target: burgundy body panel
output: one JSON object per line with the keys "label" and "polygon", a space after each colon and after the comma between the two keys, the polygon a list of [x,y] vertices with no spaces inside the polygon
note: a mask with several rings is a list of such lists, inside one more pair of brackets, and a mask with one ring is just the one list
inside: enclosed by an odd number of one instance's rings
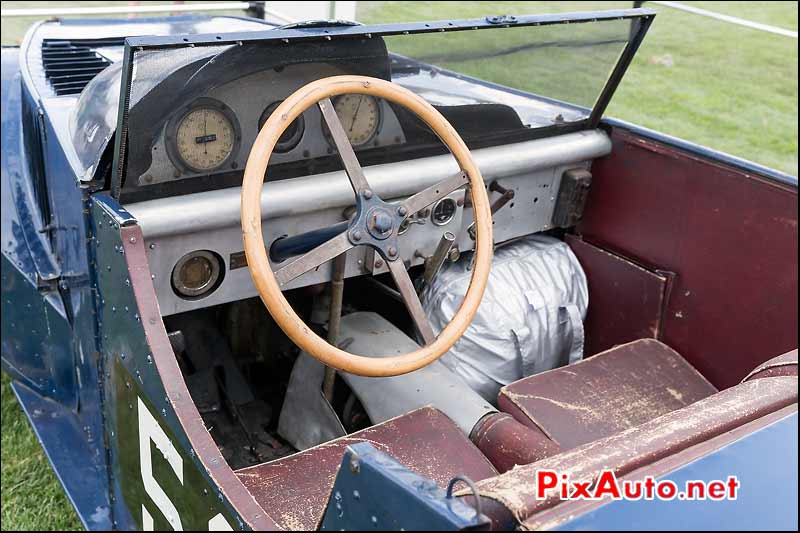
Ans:
{"label": "burgundy body panel", "polygon": [[651,339],[641,339],[615,348],[568,366],[534,375],[503,387],[498,396],[498,408],[515,416],[521,423],[541,430],[564,450],[619,433],[691,404],[717,392],[715,388],[677,353],[661,342]]}
{"label": "burgundy body panel", "polygon": [[529,464],[550,456],[557,454],[560,450],[557,444],[551,440],[538,428],[531,428],[519,422],[508,413],[492,413],[482,418],[471,432],[470,439],[491,462],[501,474],[519,465]]}
{"label": "burgundy body panel", "polygon": [[610,155],[593,162],[593,183],[583,220],[578,229],[584,239],[655,269],[677,274],[667,304],[661,339],[681,353],[719,389],[734,385],[759,363],[798,346],[798,278],[797,189],[652,141],[643,139],[616,127],[612,133],[613,149]]}
{"label": "burgundy body panel", "polygon": [[567,235],[566,240],[586,273],[589,293],[589,302],[585,324],[585,354],[600,353],[617,345],[644,338],[660,338],[667,293],[668,279],[665,275],[648,270],[626,259],[588,243],[573,235]]}
{"label": "burgundy body panel", "polygon": [[315,530],[323,516],[346,446],[363,441],[369,442],[415,472],[434,481],[443,489],[455,475],[465,475],[476,481],[496,476],[497,472],[491,464],[450,419],[436,409],[425,407],[372,427],[275,461],[239,470],[236,474],[259,502],[282,527],[293,530]]}
{"label": "burgundy body panel", "polygon": [[[522,466],[500,475],[477,483],[477,487],[482,497],[502,504],[511,514],[517,523],[523,523],[537,513],[561,503],[558,493],[543,499],[536,498],[537,472],[542,469],[549,469],[568,475],[572,482],[594,482],[601,469],[611,469],[619,477],[734,429],[752,421],[796,403],[798,382],[796,377],[781,376],[747,381],[687,406],[606,438],[592,442],[526,466]],[[460,491],[457,495],[466,495],[470,491]],[[498,522],[503,518],[494,518]]]}

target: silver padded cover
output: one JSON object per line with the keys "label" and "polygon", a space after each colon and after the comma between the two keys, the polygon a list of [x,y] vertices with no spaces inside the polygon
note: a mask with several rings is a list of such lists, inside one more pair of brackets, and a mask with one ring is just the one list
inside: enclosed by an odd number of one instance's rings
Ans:
{"label": "silver padded cover", "polygon": [[[471,324],[456,345],[439,360],[488,401],[494,403],[501,387],[524,377],[578,361],[582,358],[584,338],[583,323],[588,303],[586,276],[572,251],[563,241],[547,236],[536,235],[517,240],[496,249],[488,284],[480,306]],[[421,295],[423,306],[436,334],[451,320],[462,301],[471,277],[471,254],[465,254],[459,261],[445,266]]]}

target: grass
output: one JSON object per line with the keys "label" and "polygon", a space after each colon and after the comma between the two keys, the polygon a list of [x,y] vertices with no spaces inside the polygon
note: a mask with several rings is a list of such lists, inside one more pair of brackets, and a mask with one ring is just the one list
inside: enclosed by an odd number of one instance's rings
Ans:
{"label": "grass", "polygon": [[[798,41],[658,7],[659,15],[606,114],[761,163],[797,176]],[[80,525],[10,389],[6,374],[2,379],[2,529],[80,529]],[[365,22],[389,22],[481,17],[490,14],[513,13],[518,14],[628,7],[628,2],[359,2],[358,18]],[[704,8],[797,31],[799,10],[796,2],[690,2]],[[479,69],[474,73],[521,87],[553,89],[543,72],[530,76],[537,63],[534,56],[518,54],[501,62],[468,65],[462,61],[461,67]],[[578,81],[595,79],[600,63],[574,55],[562,58],[562,65],[572,66],[571,84],[561,90],[562,97],[584,98],[590,91]],[[33,19],[2,19],[2,44],[17,44]],[[478,49],[485,44],[462,35],[453,41],[462,50]],[[43,7],[41,2],[3,2],[2,8]],[[123,5],[128,2],[62,2],[71,5]],[[549,79],[559,81],[566,79],[563,72]],[[412,41],[397,46],[414,46]],[[518,33],[510,39],[523,39]]]}
{"label": "grass", "polygon": [[1,530],[80,530],[81,525],[76,514],[56,478],[25,416],[19,407],[10,386],[8,375],[2,374],[1,395],[0,407],[2,422],[1,471],[2,503],[0,523]]}
{"label": "grass", "polygon": [[[794,175],[798,174],[798,55],[797,40],[746,28],[655,5],[658,15],[606,114],[759,163]],[[630,7],[629,2],[360,2],[358,18],[365,22],[391,22],[480,17],[490,14],[514,13],[519,14]],[[586,95],[577,91],[586,79],[592,79],[603,64],[553,49],[551,54],[559,54],[573,66],[578,65],[572,78],[550,73],[550,80],[563,82],[562,88],[551,87],[536,69],[540,62],[528,52],[505,57],[504,61],[474,65],[487,79],[534,91],[544,89],[545,94],[575,101]],[[688,2],[700,7],[797,31],[799,6],[794,2]],[[484,38],[470,39],[454,38],[452,43],[478,50],[493,46]],[[439,46],[428,46],[427,50],[442,54],[442,45],[449,36],[435,35],[428,40],[438,39]],[[556,55],[547,55],[542,60],[552,66]]]}

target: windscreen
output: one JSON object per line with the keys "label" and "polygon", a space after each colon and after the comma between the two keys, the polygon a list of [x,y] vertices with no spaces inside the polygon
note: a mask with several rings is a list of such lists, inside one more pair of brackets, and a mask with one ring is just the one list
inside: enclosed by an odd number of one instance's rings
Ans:
{"label": "windscreen", "polygon": [[[240,174],[249,150],[269,109],[300,87],[323,76],[355,74],[388,79],[422,96],[447,118],[471,148],[487,146],[590,127],[604,107],[649,24],[653,12],[645,10],[588,13],[382,26],[311,27],[300,29],[278,29],[240,34],[128,39],[117,150],[116,187],[141,187],[193,176],[199,184],[218,174]],[[351,139],[364,164],[426,155],[434,139],[415,118],[392,104],[350,101],[359,117],[343,117],[347,103],[336,107],[341,119],[360,129]],[[314,109],[305,114],[301,132],[286,138],[287,151],[276,154],[272,162],[313,171],[326,170],[325,160],[335,159],[329,135]]]}

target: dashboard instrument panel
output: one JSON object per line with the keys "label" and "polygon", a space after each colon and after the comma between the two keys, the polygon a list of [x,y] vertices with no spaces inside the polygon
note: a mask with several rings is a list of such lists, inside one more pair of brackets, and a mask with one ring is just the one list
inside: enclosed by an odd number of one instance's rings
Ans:
{"label": "dashboard instrument panel", "polygon": [[241,130],[236,116],[230,108],[223,103],[212,98],[199,98],[187,107],[179,111],[168,123],[166,133],[167,149],[172,161],[178,169],[191,172],[212,172],[225,168],[238,150],[241,139]]}
{"label": "dashboard instrument panel", "polygon": [[[345,94],[335,98],[333,102],[335,110],[346,132],[351,144],[355,149],[369,144],[374,139],[381,125],[381,107],[377,98],[368,95],[356,94]],[[323,120],[323,130],[329,142],[333,146],[329,131]]]}
{"label": "dashboard instrument panel", "polygon": [[[278,72],[271,69],[253,73],[213,88],[173,112],[152,140],[150,146],[150,161],[138,178],[140,186],[243,170],[249,154],[248,150],[266,121],[286,97],[303,85],[320,77],[342,73],[339,69],[321,65],[291,65]],[[345,94],[333,99],[334,106],[356,152],[391,145],[403,144],[406,140],[400,121],[386,101],[369,96]],[[296,163],[331,156],[336,150],[319,109],[314,105],[293,121],[278,140],[270,160],[270,164]]]}

